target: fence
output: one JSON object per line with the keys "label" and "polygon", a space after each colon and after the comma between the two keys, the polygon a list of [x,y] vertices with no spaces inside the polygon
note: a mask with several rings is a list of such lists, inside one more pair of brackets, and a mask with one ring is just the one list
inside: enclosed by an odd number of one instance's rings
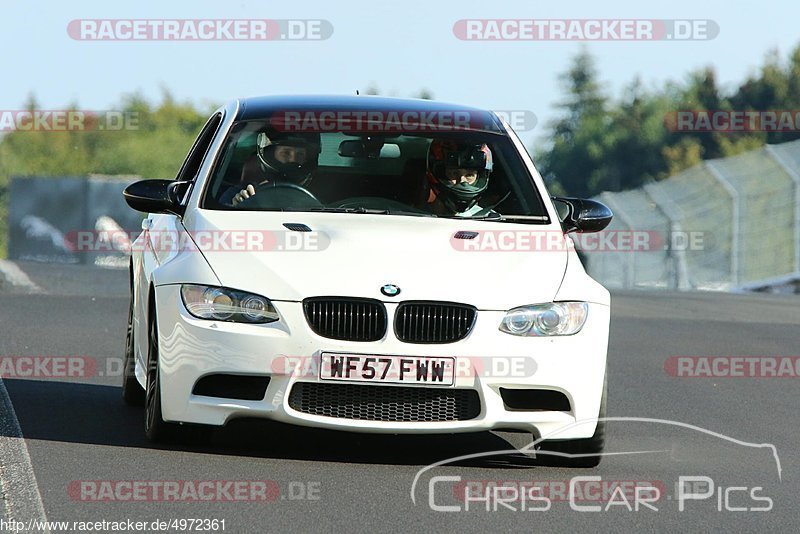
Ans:
{"label": "fence", "polygon": [[106,250],[80,251],[72,239],[77,231],[141,231],[141,215],[128,207],[122,195],[123,189],[138,177],[113,177],[91,176],[87,177],[39,177],[11,178],[8,223],[9,228],[8,259],[84,264],[94,264],[112,267],[125,267],[129,263],[125,252],[110,246]]}
{"label": "fence", "polygon": [[634,190],[614,193],[604,192],[595,198],[611,207],[615,216],[607,231],[642,232],[662,237],[657,246],[646,250],[584,250],[588,272],[607,287],[622,288],[698,289],[732,291],[796,284],[800,279],[800,140],[778,145],[767,145],[761,149],[727,158],[707,161],[668,179]]}

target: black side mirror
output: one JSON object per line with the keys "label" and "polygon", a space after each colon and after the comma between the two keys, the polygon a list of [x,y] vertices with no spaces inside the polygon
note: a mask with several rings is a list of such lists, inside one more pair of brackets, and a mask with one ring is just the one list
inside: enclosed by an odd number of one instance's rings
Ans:
{"label": "black side mirror", "polygon": [[123,195],[128,205],[135,210],[146,213],[171,213],[177,215],[181,215],[183,211],[180,201],[180,195],[184,193],[190,182],[167,180],[152,179],[139,181],[130,185],[123,191]]}
{"label": "black side mirror", "polygon": [[613,212],[605,205],[595,200],[576,198],[552,197],[554,201],[565,204],[567,208],[567,212],[562,220],[562,227],[565,233],[577,232],[588,233],[597,232],[606,228],[613,218]]}

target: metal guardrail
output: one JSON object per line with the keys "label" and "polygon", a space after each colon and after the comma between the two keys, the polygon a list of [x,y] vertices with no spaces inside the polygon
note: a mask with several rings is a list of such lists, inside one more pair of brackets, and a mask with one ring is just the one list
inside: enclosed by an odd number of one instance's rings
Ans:
{"label": "metal guardrail", "polygon": [[122,194],[123,189],[139,177],[130,176],[102,176],[94,175],[86,177],[11,177],[8,222],[8,259],[17,260],[103,265],[113,267],[127,267],[128,258],[124,250],[120,250],[115,242],[102,243],[96,242],[94,247],[81,248],[80,235],[91,236],[126,234],[140,231],[141,215],[130,209],[124,201]]}
{"label": "metal guardrail", "polygon": [[596,199],[607,204],[616,215],[606,232],[646,233],[650,236],[662,236],[648,249],[584,250],[587,271],[597,280],[611,288],[638,288],[736,291],[800,285],[800,140],[778,145],[769,145],[757,150],[726,158],[707,161],[670,178],[630,191],[601,193]]}

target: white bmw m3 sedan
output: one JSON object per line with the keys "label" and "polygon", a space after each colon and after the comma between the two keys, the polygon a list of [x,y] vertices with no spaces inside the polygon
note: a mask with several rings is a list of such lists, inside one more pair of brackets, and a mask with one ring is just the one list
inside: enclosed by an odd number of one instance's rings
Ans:
{"label": "white bmw m3 sedan", "polygon": [[238,417],[265,418],[296,425],[372,433],[451,433],[499,430],[526,432],[573,457],[572,465],[597,465],[604,443],[606,372],[610,293],[586,274],[568,233],[602,231],[613,216],[606,206],[587,199],[551,198],[527,151],[511,128],[493,112],[430,101],[357,96],[349,97],[292,96],[239,99],[219,109],[206,123],[174,180],[145,180],[129,185],[124,194],[129,206],[146,214],[130,260],[131,292],[123,395],[126,402],[145,406],[145,432],[150,440],[162,440],[189,424],[221,426]]}

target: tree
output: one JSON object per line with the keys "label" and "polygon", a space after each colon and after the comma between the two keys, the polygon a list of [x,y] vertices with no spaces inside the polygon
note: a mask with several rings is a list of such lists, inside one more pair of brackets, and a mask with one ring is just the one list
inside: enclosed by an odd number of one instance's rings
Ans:
{"label": "tree", "polygon": [[616,191],[637,187],[660,178],[667,170],[662,150],[667,141],[668,133],[664,125],[664,117],[668,114],[670,107],[670,99],[663,94],[648,92],[637,78],[633,83],[627,88],[621,102],[609,111],[612,121],[607,133],[609,149],[603,165],[606,169],[603,173],[607,178],[604,182],[595,184],[596,190],[609,190]]}
{"label": "tree", "polygon": [[[127,128],[116,131],[98,129],[98,118],[87,115],[84,122],[86,129],[77,131],[11,131],[0,140],[0,184],[5,183],[11,175],[70,176],[93,174],[134,174],[149,178],[170,178],[175,175],[197,134],[208,117],[210,110],[200,111],[188,103],[177,103],[165,90],[160,104],[154,108],[139,95],[127,95],[117,110],[125,116],[135,118]],[[25,107],[32,110],[37,108],[35,96],[31,95]],[[77,103],[68,107],[77,112]]]}
{"label": "tree", "polygon": [[737,131],[675,131],[668,128],[669,117],[680,111],[704,112],[725,111],[784,111],[800,109],[800,45],[784,65],[775,51],[768,53],[757,75],[752,75],[729,96],[719,89],[714,70],[709,67],[692,72],[683,83],[670,82],[660,89],[646,90],[638,80],[633,80],[618,101],[611,101],[601,91],[594,62],[585,50],[577,54],[568,70],[561,77],[567,98],[558,105],[562,115],[550,125],[552,145],[536,151],[540,168],[555,194],[591,196],[605,190],[616,191],[633,188],[654,180],[664,179],[699,163],[704,159],[726,157],[757,148],[766,142],[775,143],[800,138],[798,130],[781,132]]}
{"label": "tree", "polygon": [[[765,57],[764,63],[758,76],[750,76],[730,99],[733,109],[761,111],[781,111],[796,110],[800,104],[800,53],[800,46],[792,52],[785,70],[781,65],[781,60],[777,50],[770,51]],[[800,133],[796,131],[786,132],[753,132],[749,137],[756,138],[761,142],[778,143],[793,140],[800,137]]]}
{"label": "tree", "polygon": [[600,90],[594,60],[584,48],[576,57],[568,71],[559,77],[568,97],[557,106],[562,110],[562,117],[550,125],[553,136],[552,148],[539,154],[539,161],[543,176],[549,181],[554,182],[554,191],[579,196],[585,196],[596,190],[599,185],[606,182],[609,177],[602,172],[603,160],[609,151],[608,138],[605,133],[610,123],[610,118],[606,110],[607,100]]}

